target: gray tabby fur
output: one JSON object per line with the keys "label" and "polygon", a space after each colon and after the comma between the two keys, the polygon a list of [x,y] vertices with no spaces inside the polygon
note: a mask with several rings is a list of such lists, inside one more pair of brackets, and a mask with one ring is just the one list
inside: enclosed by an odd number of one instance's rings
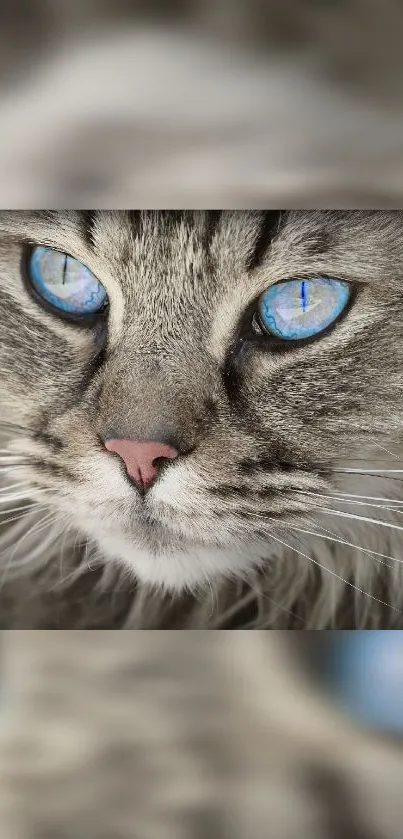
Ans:
{"label": "gray tabby fur", "polygon": [[[402,627],[403,589],[402,570],[401,473],[403,323],[401,318],[403,241],[401,212],[283,212],[257,268],[247,268],[262,228],[262,213],[228,212],[216,218],[207,213],[95,213],[88,228],[88,216],[77,212],[1,213],[0,270],[1,331],[0,362],[2,521],[0,548],[2,560],[0,618],[4,628],[154,627],[393,628]],[[302,273],[336,276],[354,281],[360,290],[350,311],[334,330],[313,343],[281,356],[248,348],[231,356],[240,317],[269,284]],[[26,290],[22,262],[26,240],[52,245],[82,260],[105,285],[111,300],[107,334],[67,324],[41,307]],[[179,444],[184,454],[164,471],[144,505],[125,477],[118,460],[101,449],[100,437],[110,434],[133,437],[169,436]]]}

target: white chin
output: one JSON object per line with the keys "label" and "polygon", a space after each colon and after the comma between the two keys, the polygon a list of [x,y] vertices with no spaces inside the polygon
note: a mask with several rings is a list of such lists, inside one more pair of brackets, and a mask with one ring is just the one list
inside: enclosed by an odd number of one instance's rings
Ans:
{"label": "white chin", "polygon": [[241,577],[252,568],[261,564],[261,559],[256,555],[253,559],[246,546],[243,551],[234,547],[225,548],[194,546],[188,546],[182,549],[171,549],[158,554],[136,546],[116,537],[104,537],[98,543],[105,560],[111,560],[120,564],[131,571],[136,578],[143,584],[169,592],[179,593],[188,590],[192,590],[209,585],[220,577]]}

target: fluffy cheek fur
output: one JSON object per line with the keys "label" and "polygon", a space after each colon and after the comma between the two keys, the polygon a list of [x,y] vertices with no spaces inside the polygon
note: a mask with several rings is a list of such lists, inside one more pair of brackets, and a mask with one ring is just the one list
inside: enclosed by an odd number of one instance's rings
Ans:
{"label": "fluffy cheek fur", "polygon": [[142,502],[123,476],[119,464],[102,454],[95,453],[80,459],[76,469],[80,477],[76,484],[52,495],[52,505],[71,522],[71,526],[96,545],[102,557],[124,566],[130,574],[147,584],[170,590],[193,589],[221,576],[243,576],[249,569],[260,565],[265,554],[264,543],[253,534],[254,519],[251,515],[249,524],[239,517],[234,505],[222,502],[218,506],[216,497],[209,491],[207,484],[190,465],[180,464],[169,470],[149,494],[146,502]]}
{"label": "fluffy cheek fur", "polygon": [[[71,526],[96,545],[101,557],[124,566],[129,573],[144,583],[164,589],[177,591],[205,586],[221,577],[244,578],[276,556],[282,543],[269,538],[285,523],[298,522],[317,498],[311,495],[320,482],[313,476],[276,475],[276,490],[273,489],[273,476],[263,472],[253,477],[244,477],[238,487],[221,484],[211,465],[209,474],[190,459],[170,466],[143,501],[124,478],[120,462],[105,453],[95,451],[77,459],[74,467],[75,483],[65,482],[52,492],[51,505],[67,518]],[[234,480],[229,463],[226,472]]]}

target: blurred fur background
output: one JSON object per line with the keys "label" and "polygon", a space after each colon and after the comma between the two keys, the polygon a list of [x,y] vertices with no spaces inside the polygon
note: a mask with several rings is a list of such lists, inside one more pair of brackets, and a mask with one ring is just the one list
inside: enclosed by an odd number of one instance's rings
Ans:
{"label": "blurred fur background", "polygon": [[0,143],[0,206],[5,207],[130,207],[402,206],[403,112],[400,93],[403,7],[397,0],[192,0],[69,0],[68,4],[52,0],[3,0],[0,10],[0,102],[3,122]]}
{"label": "blurred fur background", "polygon": [[0,831],[8,839],[191,839],[342,839],[400,839],[403,814],[401,795],[403,776],[402,744],[363,729],[343,714],[313,679],[308,668],[313,643],[300,633],[256,633],[126,632],[17,632],[1,633],[0,800]]}

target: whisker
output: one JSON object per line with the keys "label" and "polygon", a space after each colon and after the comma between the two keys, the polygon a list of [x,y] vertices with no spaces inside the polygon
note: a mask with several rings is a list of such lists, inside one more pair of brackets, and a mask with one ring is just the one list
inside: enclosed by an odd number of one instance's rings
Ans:
{"label": "whisker", "polygon": [[271,603],[277,608],[284,613],[289,615],[298,621],[306,626],[308,625],[308,621],[304,618],[299,615],[291,609],[288,608],[269,597],[265,592],[256,589],[256,593],[265,600]]}
{"label": "whisker", "polygon": [[[33,526],[30,530],[26,535],[34,535],[41,530],[43,526],[47,525],[50,523],[54,523],[58,521],[61,515],[56,515],[52,509],[50,512],[48,508],[43,508],[46,514],[36,524],[35,522]],[[37,512],[41,512],[39,509]],[[25,540],[25,534],[24,537]]]}
{"label": "whisker", "polygon": [[[7,520],[1,522],[0,527],[5,528],[8,523],[12,521],[18,521],[26,518],[34,514],[36,515],[41,512],[45,512],[49,513],[49,520],[51,520],[53,513],[49,512],[49,507],[36,505],[32,509],[28,511],[23,513],[19,516],[16,516],[11,519]],[[14,532],[15,528],[7,528],[6,533],[8,532],[11,539],[15,535]]]}
{"label": "whisker", "polygon": [[[25,565],[29,565],[36,556],[43,553],[45,549],[55,541],[60,536],[59,531],[55,534],[53,531],[49,534],[50,538],[40,543],[36,548],[21,559],[13,560],[16,550],[12,553],[6,567],[6,571],[10,568],[10,564],[15,569],[24,567]],[[49,520],[44,522],[34,530],[32,535],[38,535],[49,528]]]}
{"label": "whisker", "polygon": [[[396,507],[391,507],[384,504],[375,504],[348,498],[341,498],[336,495],[328,495],[322,494],[306,491],[298,491],[304,495],[308,495],[311,497],[316,497],[322,499],[332,500],[341,503],[345,503],[367,507],[369,507],[386,510],[400,514],[402,514],[403,510],[400,510]],[[395,502],[396,504],[403,505],[402,501],[398,502]]]}
{"label": "whisker", "polygon": [[[373,474],[375,470],[369,469],[356,469],[352,468],[340,469],[334,468],[336,469],[332,469],[332,472],[348,473],[369,474]],[[403,474],[403,470],[397,469],[377,469],[376,472],[380,474],[388,473],[392,473]]]}
{"label": "whisker", "polygon": [[7,456],[3,455],[0,458],[0,465],[23,465],[28,464],[28,460],[21,456],[8,454]]}
{"label": "whisker", "polygon": [[[298,527],[293,525],[289,525],[290,529],[310,535],[318,536],[321,538],[345,545],[356,549],[364,553],[367,553],[375,558],[383,558],[396,563],[403,563],[403,559],[400,559],[371,550],[349,542],[334,535],[326,535],[326,533],[332,533],[324,528],[325,533],[320,532]],[[386,563],[381,563],[391,569],[394,567]]]}
{"label": "whisker", "polygon": [[[38,508],[33,506],[31,511],[24,511],[19,515],[13,516],[8,519],[3,519],[0,523],[0,529],[6,529],[7,526],[13,522],[20,521],[27,518],[32,514],[38,512]],[[43,509],[49,509],[45,507],[40,507],[39,511]],[[2,534],[1,541],[4,539]],[[7,530],[11,531],[8,527]]]}
{"label": "whisker", "polygon": [[400,458],[388,449],[378,443],[375,444],[375,445],[382,450],[391,455],[392,459],[399,461],[402,458]]}
{"label": "whisker", "polygon": [[47,588],[47,592],[50,593],[56,591],[60,588],[64,587],[67,581],[75,577],[79,577],[81,573],[81,567],[77,566],[68,574],[64,577],[62,577],[53,585],[49,588]]}
{"label": "whisker", "polygon": [[[360,462],[367,463],[390,463],[401,462],[403,458],[395,456],[390,458],[386,457],[378,457],[378,458],[370,456],[364,457],[354,457],[352,456],[348,458],[336,458],[338,464],[355,462],[360,463]],[[320,466],[323,465],[332,468],[330,461],[325,461],[315,460],[315,463]]]}
{"label": "whisker", "polygon": [[4,495],[4,497],[0,497],[0,505],[5,505],[8,503],[12,503],[16,502],[20,500],[30,500],[30,503],[34,503],[35,498],[33,497],[50,491],[46,488],[35,488],[35,490],[31,489],[25,492],[15,493],[11,493],[8,495]]}
{"label": "whisker", "polygon": [[[382,479],[399,483],[403,483],[403,478],[396,477],[396,474],[390,474],[395,472],[395,470],[381,470],[377,471],[375,470],[371,471],[367,470],[347,470],[335,468],[331,469],[332,474],[342,473],[346,475],[350,472],[351,476],[360,475],[367,477],[368,476],[382,478]],[[398,475],[402,470],[397,470]],[[321,470],[318,470],[318,473],[321,474]]]}
{"label": "whisker", "polygon": [[398,515],[403,515],[403,510],[395,506],[390,506],[386,504],[374,504],[360,501],[356,500],[342,499],[336,497],[330,496],[331,500],[341,503],[349,504],[355,506],[361,506],[384,510],[390,512],[392,512]]}
{"label": "whisker", "polygon": [[398,525],[380,520],[369,518],[371,517],[360,516],[350,513],[339,511],[333,510],[323,507],[317,507],[318,512],[319,512],[336,516],[343,518],[347,518],[385,527],[395,530],[403,531],[403,526]]}
{"label": "whisker", "polygon": [[368,496],[348,493],[342,492],[338,492],[337,495],[340,496],[346,496],[350,498],[365,499],[377,501],[377,500],[392,503],[403,505],[403,500],[392,499],[388,498],[372,496]]}
{"label": "whisker", "polygon": [[[381,553],[371,549],[364,548],[359,545],[354,544],[340,538],[325,528],[321,524],[320,526],[325,533],[304,528],[295,525],[287,524],[288,529],[310,535],[315,535],[356,549],[374,556],[374,558],[379,557],[398,563],[403,563],[403,559],[400,559],[387,555]],[[256,513],[250,513],[250,517],[256,517],[279,524],[278,522],[269,515],[265,515]],[[325,536],[326,532],[332,535],[330,536]],[[392,568],[392,566],[388,566],[387,567]]]}
{"label": "whisker", "polygon": [[313,563],[328,573],[366,597],[377,602],[381,605],[385,606],[401,614],[403,614],[401,610],[384,601],[365,591],[348,580],[347,580],[308,555],[290,545],[277,537],[270,534],[271,538]]}
{"label": "whisker", "polygon": [[[69,526],[68,524],[64,527],[64,531],[60,535],[62,540],[61,542],[59,558],[59,564],[60,578],[63,574],[63,568],[64,554],[66,546],[66,542],[69,534]],[[77,541],[77,536],[75,541]]]}
{"label": "whisker", "polygon": [[[19,483],[12,484],[2,487],[0,487],[0,494],[5,494],[5,493],[17,488],[24,487],[28,488],[28,485],[24,482],[17,482]],[[29,487],[30,491],[32,492],[32,487]]]}
{"label": "whisker", "polygon": [[[41,553],[58,538],[60,532],[54,533],[54,526],[49,535],[50,538],[43,541],[34,549],[29,552],[26,561],[22,560],[13,563],[13,559],[17,551],[23,542],[28,538],[38,534],[43,530],[47,528],[52,521],[54,525],[58,524],[61,517],[60,515],[55,517],[54,510],[49,514],[44,516],[23,534],[21,538],[15,544],[9,556],[2,576],[0,579],[0,588],[1,588],[11,565],[17,568],[29,563],[33,559]],[[1,555],[5,554],[4,550]]]}
{"label": "whisker", "polygon": [[[3,506],[8,505],[6,504],[22,501],[26,501],[29,503],[34,503],[35,499],[32,492],[28,492],[11,493],[0,498],[0,505]],[[35,489],[34,494],[36,496],[47,492],[44,488],[39,490]],[[0,512],[1,515],[1,509]]]}
{"label": "whisker", "polygon": [[217,618],[214,624],[214,629],[219,629],[229,621],[238,612],[256,600],[256,593],[253,589],[246,593],[241,600],[237,600],[223,612]]}
{"label": "whisker", "polygon": [[8,514],[9,513],[17,512],[32,508],[34,506],[34,502],[32,502],[24,505],[20,505],[16,507],[8,508],[3,511],[0,510],[0,516],[3,516]]}
{"label": "whisker", "polygon": [[[375,468],[373,469],[355,469],[352,467],[344,468],[340,468],[335,466],[328,470],[335,474],[339,473],[344,474],[349,474],[383,478],[388,475],[395,475],[400,474],[403,470],[396,470],[390,469],[384,470]],[[394,480],[401,481],[402,479],[395,477],[391,477],[390,480]],[[318,470],[319,473],[322,470]]]}
{"label": "whisker", "polygon": [[9,421],[10,420],[1,419],[0,422],[0,428],[8,428],[12,430],[15,430],[26,433],[27,432],[27,428],[15,422]]}

